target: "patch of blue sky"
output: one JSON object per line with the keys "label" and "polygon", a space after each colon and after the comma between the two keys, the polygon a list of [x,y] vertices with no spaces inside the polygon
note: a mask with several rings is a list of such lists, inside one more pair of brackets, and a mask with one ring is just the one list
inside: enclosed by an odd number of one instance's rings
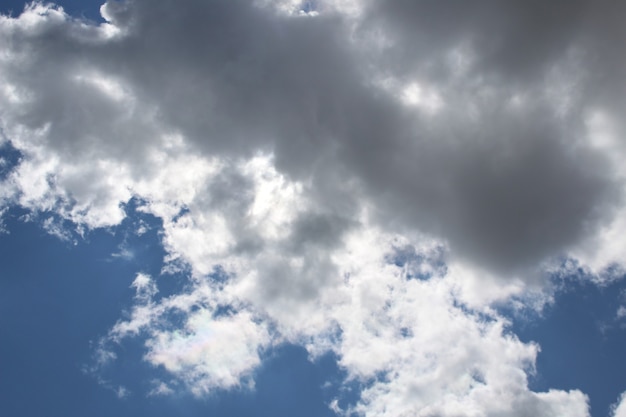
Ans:
{"label": "patch of blue sky", "polygon": [[583,279],[570,279],[566,288],[556,293],[554,303],[547,306],[541,317],[536,317],[532,320],[512,314],[513,324],[511,330],[524,342],[535,341],[542,347],[536,362],[537,373],[530,378],[530,388],[536,391],[544,391],[550,389],[579,389],[589,395],[592,416],[599,417],[609,416],[610,407],[626,389],[626,363],[623,359],[623,354],[626,350],[626,320],[618,315],[619,308],[626,303],[626,280],[622,279],[600,286]]}
{"label": "patch of blue sky", "polygon": [[119,242],[116,236],[106,231],[95,231],[79,245],[73,246],[48,234],[36,222],[23,222],[21,210],[12,209],[5,218],[10,234],[0,236],[0,263],[2,270],[0,281],[0,332],[3,336],[3,342],[0,346],[0,375],[0,390],[4,399],[0,408],[0,415],[97,415],[102,404],[110,400],[110,394],[84,376],[82,366],[90,360],[92,352],[89,340],[96,340],[118,318],[120,306],[131,302],[132,294],[127,284],[134,275],[134,266],[124,262],[108,262],[107,255],[115,250]]}
{"label": "patch of blue sky", "polygon": [[18,164],[22,156],[21,152],[14,148],[11,143],[7,141],[0,146],[0,181],[4,181],[11,172]]}
{"label": "patch of blue sky", "polygon": [[442,247],[437,248],[434,252],[427,255],[417,252],[414,246],[409,245],[399,247],[395,247],[393,251],[385,257],[385,261],[396,266],[404,268],[406,279],[428,280],[434,276],[444,276],[447,272],[447,266],[444,259],[445,249]]}
{"label": "patch of blue sky", "polygon": [[306,14],[314,12],[317,10],[317,6],[315,1],[303,1],[301,7],[301,11]]}
{"label": "patch of blue sky", "polygon": [[[50,3],[58,5],[62,7],[66,13],[74,18],[92,21],[95,22],[104,22],[100,13],[100,6],[104,4],[104,0],[59,0],[55,1],[42,1],[41,3],[49,4]],[[0,13],[13,16],[19,16],[24,9],[25,5],[32,3],[21,0],[3,0],[0,4]]]}

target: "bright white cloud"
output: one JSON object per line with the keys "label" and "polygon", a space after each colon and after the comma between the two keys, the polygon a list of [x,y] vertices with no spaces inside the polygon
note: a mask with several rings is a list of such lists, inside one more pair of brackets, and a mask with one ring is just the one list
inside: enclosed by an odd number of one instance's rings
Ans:
{"label": "bright white cloud", "polygon": [[623,392],[622,394],[616,403],[613,405],[612,410],[612,417],[625,417],[626,415],[626,402],[625,400],[626,396]]}
{"label": "bright white cloud", "polygon": [[[193,393],[199,396],[208,393],[217,388],[229,388],[240,385],[260,363],[260,351],[269,344],[270,336],[265,324],[257,317],[246,311],[236,311],[220,312],[219,295],[214,294],[216,290],[208,281],[198,282],[192,291],[155,301],[158,290],[152,278],[140,273],[132,284],[136,291],[136,303],[126,320],[121,320],[112,328],[108,338],[103,339],[100,350],[110,359],[115,344],[123,342],[125,338],[143,334],[146,338],[146,349],[145,360],[156,366],[161,366]],[[166,383],[159,383],[149,395],[163,395],[174,391]],[[108,362],[98,364],[106,366]]]}

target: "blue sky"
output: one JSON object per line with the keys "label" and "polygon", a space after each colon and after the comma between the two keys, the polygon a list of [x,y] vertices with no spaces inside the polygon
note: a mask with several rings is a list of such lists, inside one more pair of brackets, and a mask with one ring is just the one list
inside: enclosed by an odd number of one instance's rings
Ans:
{"label": "blue sky", "polygon": [[[86,18],[95,21],[101,21],[101,16],[99,10],[102,3],[94,1],[88,1],[69,0],[61,2],[56,2],[55,4],[62,6],[67,13],[73,17]],[[28,2],[8,0],[3,1],[1,6],[3,14],[9,14],[13,16],[17,16],[23,11],[24,7]]]}
{"label": "blue sky", "polygon": [[592,9],[583,2],[553,2],[548,13],[531,2],[401,2],[268,0],[264,2],[135,0],[102,2],[61,1],[53,4],[0,1],[0,335],[0,415],[45,416],[383,416],[626,416],[626,367],[625,170],[623,62],[613,48],[625,41],[618,17],[623,7],[603,0]]}
{"label": "blue sky", "polygon": [[538,390],[544,390],[550,387],[557,387],[563,389],[578,388],[589,394],[593,415],[609,415],[609,408],[624,389],[624,365],[620,358],[626,342],[624,335],[623,323],[615,320],[615,311],[622,301],[624,290],[624,283],[619,283],[603,288],[587,284],[576,283],[556,297],[555,304],[547,309],[544,318],[531,321],[520,321],[513,327],[516,334],[523,340],[533,340],[541,344],[542,350],[537,359],[537,375],[531,379],[531,386]]}

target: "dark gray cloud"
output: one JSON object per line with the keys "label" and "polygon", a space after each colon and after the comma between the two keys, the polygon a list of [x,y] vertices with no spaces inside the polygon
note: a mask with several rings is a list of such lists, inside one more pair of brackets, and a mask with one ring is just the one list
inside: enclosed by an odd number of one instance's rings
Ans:
{"label": "dark gray cloud", "polygon": [[[611,2],[463,1],[438,2],[430,1],[365,2],[358,18],[329,11],[318,16],[294,18],[245,1],[131,1],[106,3],[106,15],[122,34],[105,40],[93,34],[92,28],[52,23],[34,33],[15,31],[5,49],[18,56],[17,45],[27,50],[23,57],[3,66],[9,71],[5,77],[37,97],[22,108],[8,111],[13,122],[33,127],[50,124],[49,141],[64,155],[88,157],[99,152],[139,164],[148,148],[159,145],[155,129],[180,133],[197,152],[236,160],[264,152],[273,152],[277,168],[291,179],[309,183],[307,193],[328,217],[298,220],[293,238],[297,247],[307,238],[317,245],[332,245],[342,233],[329,219],[356,219],[364,201],[371,205],[379,222],[397,230],[424,232],[447,241],[455,256],[504,275],[522,271],[554,255],[562,254],[610,218],[621,191],[605,155],[587,145],[586,112],[606,102],[608,107],[622,100],[608,88],[623,74],[622,59],[614,56],[625,34],[616,17],[622,7]],[[121,109],[109,97],[85,94],[87,86],[76,84],[67,68],[90,68],[119,80],[139,103],[131,109]],[[414,81],[436,92],[443,104],[434,114],[403,104],[394,90],[382,86],[390,80],[400,86]],[[209,191],[232,216],[241,216],[247,206],[227,193],[246,188],[232,176]]]}

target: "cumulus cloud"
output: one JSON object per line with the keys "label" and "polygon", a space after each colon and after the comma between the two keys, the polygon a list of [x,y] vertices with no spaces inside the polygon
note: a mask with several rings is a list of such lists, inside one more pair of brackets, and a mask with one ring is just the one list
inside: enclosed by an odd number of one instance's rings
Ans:
{"label": "cumulus cloud", "polygon": [[[100,343],[100,356],[109,359],[115,359],[114,345],[131,336],[145,335],[146,354],[144,359],[155,366],[161,366],[172,374],[192,392],[197,395],[205,394],[216,388],[231,388],[240,384],[260,362],[260,350],[270,342],[267,326],[247,311],[235,311],[236,306],[219,304],[220,296],[213,293],[217,290],[207,281],[197,283],[193,290],[157,301],[154,300],[158,290],[152,278],[144,274],[138,274],[132,285],[136,292],[135,303],[127,319],[120,320]],[[174,391],[161,381],[148,395],[163,395]],[[108,365],[108,361],[97,363],[101,367]],[[232,310],[220,312],[227,307]]]}
{"label": "cumulus cloud", "polygon": [[[513,1],[442,2],[420,1],[265,1],[128,0],[106,2],[100,10],[106,23],[96,24],[71,18],[56,6],[33,3],[18,17],[0,16],[0,128],[3,136],[23,157],[2,182],[1,200],[38,212],[50,213],[79,227],[115,227],[125,218],[124,204],[135,196],[142,210],[161,218],[168,266],[188,268],[190,284],[184,292],[160,299],[153,279],[141,274],[135,279],[136,305],[112,329],[106,340],[114,345],[129,337],[145,338],[145,360],[163,368],[198,395],[249,380],[266,347],[285,341],[304,344],[314,356],[331,349],[351,377],[367,384],[354,410],[365,415],[523,415],[525,409],[540,415],[588,415],[585,395],[577,391],[533,393],[526,384],[539,348],[516,340],[492,305],[513,300],[550,300],[541,290],[547,276],[575,260],[600,281],[622,274],[625,239],[623,145],[623,28],[618,19],[623,7],[615,2]],[[152,393],[167,394],[172,386],[158,383]],[[52,223],[43,226],[62,237],[62,230]]]}
{"label": "cumulus cloud", "polygon": [[[539,347],[532,343],[523,343],[507,330],[508,321],[490,308],[478,311],[466,307],[455,280],[437,268],[439,252],[432,244],[412,248],[410,257],[398,253],[398,248],[406,249],[406,240],[371,229],[349,235],[343,248],[333,253],[337,273],[344,278],[332,286],[332,291],[320,291],[316,297],[301,297],[297,307],[292,304],[298,293],[286,300],[277,299],[270,305],[262,292],[249,292],[250,285],[262,285],[264,277],[258,275],[237,277],[228,282],[216,273],[195,281],[193,286],[179,294],[160,298],[154,280],[140,273],[132,284],[136,291],[136,303],[126,318],[118,322],[102,342],[107,358],[114,358],[116,345],[131,337],[142,337],[146,347],[145,360],[168,371],[174,382],[173,386],[182,385],[198,396],[216,389],[253,384],[252,373],[268,347],[288,341],[306,346],[313,358],[332,350],[340,359],[339,364],[348,374],[348,380],[357,381],[365,387],[358,402],[342,410],[335,402],[336,413],[349,415],[354,412],[370,416],[420,415],[428,416],[487,415],[522,416],[530,410],[541,416],[588,416],[587,397],[578,390],[536,393],[529,390],[527,376],[533,373]],[[174,391],[170,386],[160,382],[148,395],[163,395]]]}

